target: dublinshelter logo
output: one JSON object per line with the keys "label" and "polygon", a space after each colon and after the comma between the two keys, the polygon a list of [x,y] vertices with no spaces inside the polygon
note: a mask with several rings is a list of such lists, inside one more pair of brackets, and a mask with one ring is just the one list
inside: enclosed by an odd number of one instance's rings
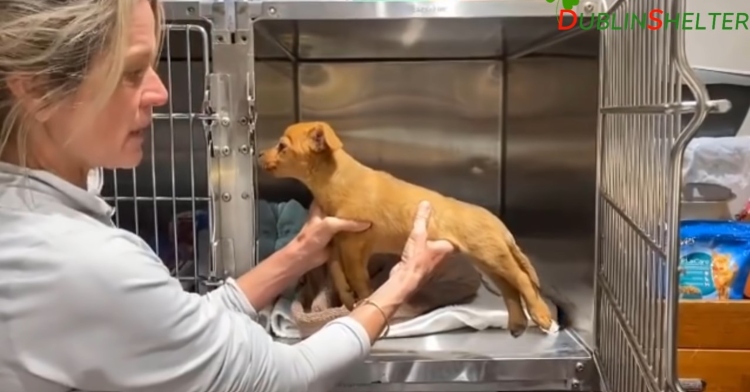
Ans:
{"label": "dublinshelter logo", "polygon": [[603,12],[585,16],[576,14],[573,8],[579,4],[580,0],[545,0],[549,3],[556,3],[556,11],[558,22],[558,30],[570,30],[577,25],[584,30],[634,30],[638,29],[659,30],[665,28],[673,28],[685,30],[748,30],[748,22],[750,18],[750,14],[745,12],[718,12],[698,13],[688,12],[680,14],[671,14],[658,7],[642,13],[618,13],[617,18]]}

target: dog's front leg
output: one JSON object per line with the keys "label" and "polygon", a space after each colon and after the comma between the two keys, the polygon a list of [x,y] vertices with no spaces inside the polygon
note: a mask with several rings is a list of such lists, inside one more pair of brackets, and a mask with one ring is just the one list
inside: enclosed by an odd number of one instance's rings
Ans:
{"label": "dog's front leg", "polygon": [[325,291],[325,287],[328,280],[328,274],[325,268],[327,267],[320,266],[313,269],[301,277],[298,287],[300,301],[305,311],[310,311],[314,300],[319,297],[320,293]]}
{"label": "dog's front leg", "polygon": [[341,260],[341,255],[340,244],[335,239],[331,254],[331,255],[327,263],[329,274],[333,283],[336,292],[342,304],[351,310],[354,306],[356,301],[354,297],[354,294],[348,282]]}
{"label": "dog's front leg", "polygon": [[371,255],[371,249],[367,242],[358,236],[347,236],[339,243],[340,257],[343,268],[348,281],[355,293],[359,301],[367,298],[371,295],[372,291],[368,267],[368,263]]}

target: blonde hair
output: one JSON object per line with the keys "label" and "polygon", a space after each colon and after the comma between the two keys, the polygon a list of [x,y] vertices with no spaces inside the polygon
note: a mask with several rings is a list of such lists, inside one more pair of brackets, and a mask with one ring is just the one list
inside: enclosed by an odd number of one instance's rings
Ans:
{"label": "blonde hair", "polygon": [[[136,0],[84,0],[70,1],[48,0],[0,0],[0,156],[5,151],[12,136],[17,140],[19,154],[24,155],[26,135],[29,129],[29,120],[35,113],[25,113],[21,104],[9,89],[9,78],[20,77],[30,81],[31,94],[41,104],[36,110],[48,109],[71,97],[75,96],[85,79],[90,76],[93,63],[97,62],[105,72],[101,75],[102,85],[97,88],[98,95],[92,102],[103,106],[116,90],[122,79],[124,60],[129,38],[129,27]],[[161,42],[162,16],[160,0],[149,0],[156,17],[157,42]]]}

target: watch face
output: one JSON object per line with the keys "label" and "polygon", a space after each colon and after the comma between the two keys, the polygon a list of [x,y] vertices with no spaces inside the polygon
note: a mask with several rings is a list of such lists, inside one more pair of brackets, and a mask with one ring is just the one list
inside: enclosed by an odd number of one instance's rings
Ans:
{"label": "watch face", "polygon": [[102,189],[103,185],[103,172],[102,168],[96,168],[90,170],[88,174],[87,185],[87,190],[92,193],[99,195]]}

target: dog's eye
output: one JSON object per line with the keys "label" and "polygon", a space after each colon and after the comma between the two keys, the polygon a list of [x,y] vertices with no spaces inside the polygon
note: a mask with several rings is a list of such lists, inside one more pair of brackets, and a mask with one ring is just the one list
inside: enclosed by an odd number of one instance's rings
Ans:
{"label": "dog's eye", "polygon": [[278,152],[282,152],[286,149],[286,145],[283,143],[279,143],[281,144],[278,144],[277,148]]}

